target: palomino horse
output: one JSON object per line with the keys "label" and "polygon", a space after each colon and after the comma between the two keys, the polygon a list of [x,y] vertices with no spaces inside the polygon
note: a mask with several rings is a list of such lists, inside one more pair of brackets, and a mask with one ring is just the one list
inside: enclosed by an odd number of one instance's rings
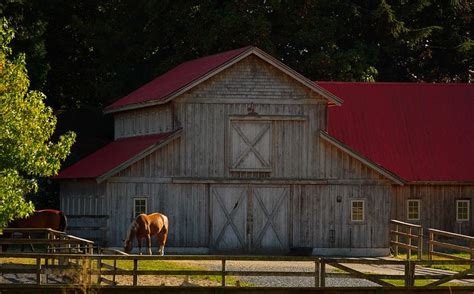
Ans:
{"label": "palomino horse", "polygon": [[151,243],[151,237],[156,235],[158,240],[158,244],[159,248],[158,253],[160,255],[164,255],[164,247],[167,240],[168,230],[168,218],[164,215],[160,213],[153,213],[148,215],[144,214],[138,215],[135,220],[131,223],[126,240],[124,240],[124,250],[126,253],[130,253],[133,247],[133,239],[136,238],[138,243],[139,253],[141,255],[141,239],[146,239],[147,253],[152,256]]}
{"label": "palomino horse", "polygon": [[[51,209],[36,210],[32,214],[25,218],[19,219],[14,220],[8,224],[8,228],[51,228],[51,229],[64,232],[66,229],[67,223],[67,219],[63,212],[61,211]],[[9,232],[5,232],[3,237],[8,238],[13,234]],[[8,246],[3,244],[2,251],[6,251]],[[22,235],[27,238],[28,234],[26,233]],[[22,250],[23,252],[23,245]]]}

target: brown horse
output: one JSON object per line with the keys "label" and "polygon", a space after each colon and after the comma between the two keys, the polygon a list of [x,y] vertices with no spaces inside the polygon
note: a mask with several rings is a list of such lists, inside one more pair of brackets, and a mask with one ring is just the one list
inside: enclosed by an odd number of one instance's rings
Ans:
{"label": "brown horse", "polygon": [[153,213],[148,215],[144,214],[139,214],[133,222],[132,222],[128,231],[127,238],[124,242],[124,250],[126,253],[130,253],[133,247],[133,239],[136,238],[138,243],[139,253],[141,255],[141,239],[146,239],[147,253],[152,256],[151,243],[151,237],[156,235],[158,240],[158,244],[159,248],[158,253],[160,255],[164,255],[164,247],[167,240],[168,230],[168,218],[164,215],[160,213]]}
{"label": "brown horse", "polygon": [[[32,214],[25,218],[19,219],[14,220],[8,224],[8,228],[51,228],[51,229],[64,232],[67,226],[67,219],[63,212],[61,211],[51,209],[36,210]],[[3,233],[3,237],[7,238],[11,237],[12,233],[8,232]],[[7,245],[2,245],[2,251],[7,251]],[[23,236],[28,238],[28,234],[24,233]],[[23,245],[22,250],[23,252]]]}

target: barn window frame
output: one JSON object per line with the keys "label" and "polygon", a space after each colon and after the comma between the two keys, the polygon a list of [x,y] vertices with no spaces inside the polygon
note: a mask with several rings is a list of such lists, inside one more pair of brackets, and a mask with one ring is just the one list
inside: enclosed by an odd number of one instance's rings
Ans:
{"label": "barn window frame", "polygon": [[[421,200],[419,199],[408,199],[407,201],[406,216],[407,220],[412,221],[419,221],[421,216]],[[412,206],[409,204],[413,204],[416,203],[416,206]],[[412,208],[416,208],[416,211],[410,209]]]}
{"label": "barn window frame", "polygon": [[[144,213],[146,214],[148,210],[148,204],[147,202],[148,198],[146,197],[134,197],[133,200],[133,218],[135,219],[139,214]],[[139,213],[137,213],[137,201],[144,201],[144,205],[140,204],[138,205],[143,206],[144,206],[144,211],[141,211],[141,209]]]}
{"label": "barn window frame", "polygon": [[[360,223],[365,221],[365,200],[363,199],[353,199],[355,200],[351,200],[351,207],[350,216],[351,222],[353,222]],[[361,203],[361,209],[360,213],[358,210],[357,212],[353,209],[356,208],[354,205],[354,204],[358,204]],[[359,214],[361,218],[357,218]]]}
{"label": "barn window frame", "polygon": [[[464,199],[458,199],[460,200],[456,200],[456,221],[459,222],[466,222],[470,221],[470,200]],[[460,204],[466,204],[466,206],[464,208],[466,209],[465,214],[463,211],[463,217],[460,217],[460,207],[461,209]]]}

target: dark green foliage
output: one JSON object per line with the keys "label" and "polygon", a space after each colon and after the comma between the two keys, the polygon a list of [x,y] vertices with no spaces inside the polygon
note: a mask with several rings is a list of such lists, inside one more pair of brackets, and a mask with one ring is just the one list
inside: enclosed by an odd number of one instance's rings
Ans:
{"label": "dark green foliage", "polygon": [[[120,98],[152,79],[184,61],[211,54],[249,45],[255,45],[279,59],[312,80],[366,81],[467,82],[473,64],[472,17],[472,0],[294,0],[175,1],[165,0],[76,0],[72,1],[54,0],[7,0],[0,3],[0,12],[9,19],[18,35],[12,47],[18,52],[25,52],[33,88],[41,88],[48,95],[47,103],[55,109],[59,117],[59,131],[71,129],[79,133],[72,159],[77,159],[111,139],[111,119],[105,120],[100,112],[103,107]],[[95,127],[88,129],[86,122],[92,122]]]}

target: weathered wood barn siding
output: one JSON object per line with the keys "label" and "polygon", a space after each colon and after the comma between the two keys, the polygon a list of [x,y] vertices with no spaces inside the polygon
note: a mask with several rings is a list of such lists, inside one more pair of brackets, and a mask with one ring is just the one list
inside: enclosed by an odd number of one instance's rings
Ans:
{"label": "weathered wood barn siding", "polygon": [[70,180],[61,182],[60,191],[60,196],[61,210],[67,215],[67,230],[69,234],[96,241],[102,246],[106,246],[110,244],[108,233],[109,222],[109,217],[108,200],[106,196],[106,183],[99,184],[94,180]]}
{"label": "weathered wood barn siding", "polygon": [[[434,184],[430,185],[424,184],[416,184],[399,187],[400,186],[393,187],[393,198],[391,212],[391,217],[400,220],[407,220],[407,200],[411,199],[416,200],[420,200],[420,221],[411,220],[408,222],[422,224],[426,227],[450,231],[474,236],[474,219],[473,221],[474,210],[473,205],[474,189],[473,185]],[[470,200],[470,220],[460,222],[456,221],[456,200]]]}
{"label": "weathered wood barn siding", "polygon": [[114,115],[114,129],[115,139],[134,136],[140,136],[153,134],[167,132],[171,131],[173,129],[171,108],[168,106],[153,106],[155,107],[146,108],[133,111],[118,113]]}
{"label": "weathered wood barn siding", "polygon": [[[111,179],[108,184],[107,197],[109,202],[110,218],[111,225],[109,239],[114,246],[120,246],[130,224],[133,219],[133,198],[138,197],[144,197],[148,199],[148,212],[157,211],[165,212],[169,219],[170,227],[170,231],[168,245],[175,247],[208,247],[208,232],[209,224],[208,209],[209,205],[208,200],[207,186],[202,184],[171,184],[144,182],[121,182]],[[153,244],[157,241],[153,239]]]}

